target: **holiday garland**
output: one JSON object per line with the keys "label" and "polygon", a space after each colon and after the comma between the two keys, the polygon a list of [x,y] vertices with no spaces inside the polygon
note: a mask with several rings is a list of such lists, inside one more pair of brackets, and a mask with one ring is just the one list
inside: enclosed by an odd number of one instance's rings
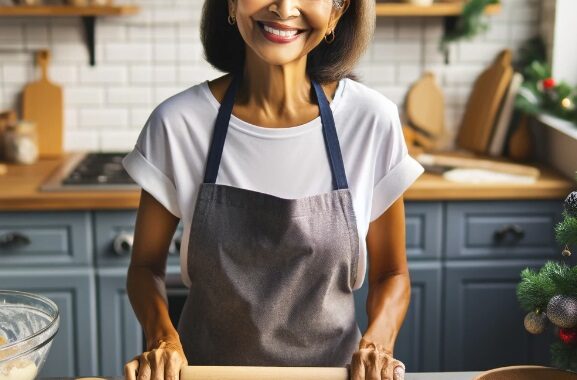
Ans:
{"label": "holiday garland", "polygon": [[456,21],[455,27],[450,30],[446,30],[440,42],[440,48],[442,51],[446,51],[448,43],[454,42],[460,39],[470,39],[479,33],[488,29],[488,24],[482,20],[482,16],[485,9],[488,5],[495,4],[499,4],[501,0],[468,0],[464,5],[461,13]]}
{"label": "holiday garland", "polygon": [[[517,298],[522,308],[528,312],[524,320],[524,324],[527,331],[533,334],[540,334],[544,332],[549,324],[553,325],[559,340],[551,345],[552,366],[577,372],[577,265],[572,267],[563,262],[548,261],[538,272],[527,267],[521,274],[521,281],[517,287]],[[555,236],[558,242],[565,246],[561,255],[566,258],[571,256],[570,247],[577,244],[577,190],[568,195],[564,203],[563,220],[555,226]]]}
{"label": "holiday garland", "polygon": [[552,76],[550,67],[546,62],[546,57],[544,44],[540,38],[535,38],[526,42],[520,52],[520,59],[518,70],[523,73],[524,77],[523,83],[516,98],[515,106],[524,112],[533,115],[543,113],[547,113],[572,122],[577,125],[577,87],[572,87],[565,82],[557,82]]}

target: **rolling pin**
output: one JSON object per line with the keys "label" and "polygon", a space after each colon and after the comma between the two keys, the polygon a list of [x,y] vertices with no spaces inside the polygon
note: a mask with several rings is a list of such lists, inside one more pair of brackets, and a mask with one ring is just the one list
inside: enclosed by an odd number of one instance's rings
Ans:
{"label": "rolling pin", "polygon": [[262,367],[240,366],[189,366],[181,369],[180,376],[180,380],[281,380],[349,380],[349,373],[347,368],[313,367]]}

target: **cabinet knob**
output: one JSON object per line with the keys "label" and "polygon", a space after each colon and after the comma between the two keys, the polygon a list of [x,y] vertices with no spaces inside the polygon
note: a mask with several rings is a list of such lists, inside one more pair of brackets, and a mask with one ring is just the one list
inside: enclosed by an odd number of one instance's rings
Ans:
{"label": "cabinet knob", "polygon": [[18,232],[10,232],[0,236],[0,248],[9,250],[20,248],[26,246],[30,244],[30,238],[23,234]]}
{"label": "cabinet knob", "polygon": [[525,232],[519,225],[515,224],[507,224],[502,227],[494,232],[494,237],[495,241],[499,242],[503,242],[508,236],[512,236],[513,241],[516,242],[520,240],[525,236]]}
{"label": "cabinet knob", "polygon": [[113,250],[116,255],[120,256],[124,256],[129,255],[132,249],[133,243],[133,235],[129,233],[123,232],[116,236],[113,242]]}

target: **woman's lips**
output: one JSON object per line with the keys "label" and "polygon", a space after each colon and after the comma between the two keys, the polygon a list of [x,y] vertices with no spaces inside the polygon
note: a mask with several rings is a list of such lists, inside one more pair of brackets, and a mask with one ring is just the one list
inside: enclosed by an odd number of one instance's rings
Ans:
{"label": "woman's lips", "polygon": [[303,30],[292,28],[282,25],[274,23],[267,23],[259,21],[257,23],[259,27],[265,38],[266,38],[272,42],[279,43],[289,43],[297,39]]}

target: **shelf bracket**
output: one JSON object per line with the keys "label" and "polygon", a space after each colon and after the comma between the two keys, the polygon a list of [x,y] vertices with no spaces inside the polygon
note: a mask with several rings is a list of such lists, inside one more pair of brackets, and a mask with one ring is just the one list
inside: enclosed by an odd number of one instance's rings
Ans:
{"label": "shelf bracket", "polygon": [[[455,31],[459,17],[460,16],[445,16],[444,19],[444,36],[449,35],[453,33]],[[449,64],[449,50],[450,49],[446,48],[443,53],[444,53],[444,61],[445,65]]]}
{"label": "shelf bracket", "polygon": [[95,66],[96,62],[95,61],[95,36],[96,16],[83,16],[82,21],[84,29],[85,41],[88,49],[89,57],[89,61],[91,66]]}

